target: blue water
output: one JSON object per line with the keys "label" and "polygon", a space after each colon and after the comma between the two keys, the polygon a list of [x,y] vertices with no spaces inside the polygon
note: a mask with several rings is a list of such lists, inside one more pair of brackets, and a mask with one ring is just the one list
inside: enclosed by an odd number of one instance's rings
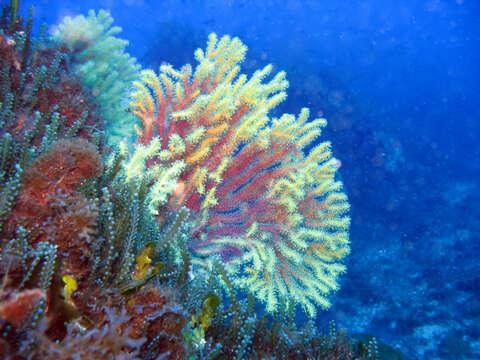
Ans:
{"label": "blue water", "polygon": [[326,329],[330,318],[351,333],[373,334],[380,340],[414,358],[437,359],[480,359],[480,205],[480,2],[473,0],[458,0],[268,1],[210,0],[158,1],[130,0],[40,1],[21,1],[24,12],[30,4],[35,5],[36,24],[46,22],[52,32],[65,15],[86,14],[89,9],[107,9],[123,29],[120,36],[131,41],[128,50],[144,68],[156,68],[164,61],[179,67],[185,63],[193,63],[193,50],[204,45],[209,32],[239,36],[250,49],[243,70],[250,72],[271,62],[277,70],[286,70],[290,82],[289,97],[278,109],[278,113],[297,113],[302,106],[309,106],[313,114],[325,116],[329,122],[325,137],[332,141],[335,156],[342,161],[341,174],[352,206],[351,251],[341,289],[335,296],[331,310],[321,314],[317,320],[319,326]]}

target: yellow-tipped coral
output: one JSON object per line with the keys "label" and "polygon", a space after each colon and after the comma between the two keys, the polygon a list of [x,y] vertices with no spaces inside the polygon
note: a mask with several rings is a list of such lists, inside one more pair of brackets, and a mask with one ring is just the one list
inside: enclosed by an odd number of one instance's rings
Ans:
{"label": "yellow-tipped coral", "polygon": [[194,263],[200,268],[209,268],[215,259],[223,259],[235,285],[248,291],[264,302],[269,311],[276,311],[280,303],[294,302],[301,305],[309,316],[315,316],[317,307],[329,308],[329,293],[338,289],[337,277],[346,270],[341,260],[348,254],[349,206],[340,181],[334,180],[339,162],[332,158],[330,142],[317,142],[326,119],[308,120],[309,109],[302,109],[298,117],[286,114],[277,119],[269,117],[269,112],[285,99],[288,85],[284,71],[266,80],[273,68],[269,65],[254,73],[250,79],[239,71],[247,48],[238,38],[222,37],[210,34],[206,50],[199,49],[194,53],[199,65],[193,70],[190,64],[177,71],[169,65],[162,65],[159,76],[151,71],[144,71],[133,95],[132,110],[144,126],[139,130],[139,151],[145,152],[145,145],[154,144],[155,154],[149,161],[150,169],[155,169],[156,180],[173,168],[175,173],[159,191],[154,184],[152,190],[160,200],[151,202],[152,206],[167,205],[174,212],[184,206],[191,210],[194,224],[188,245],[194,254]]}

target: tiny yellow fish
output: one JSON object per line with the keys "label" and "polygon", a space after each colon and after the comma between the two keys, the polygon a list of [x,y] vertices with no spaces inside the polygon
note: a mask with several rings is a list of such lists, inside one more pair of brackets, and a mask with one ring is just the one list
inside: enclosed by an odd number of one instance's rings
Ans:
{"label": "tiny yellow fish", "polygon": [[69,300],[74,291],[78,290],[78,286],[76,281],[73,277],[69,275],[66,275],[62,277],[62,279],[65,284],[63,291],[64,295],[67,300]]}

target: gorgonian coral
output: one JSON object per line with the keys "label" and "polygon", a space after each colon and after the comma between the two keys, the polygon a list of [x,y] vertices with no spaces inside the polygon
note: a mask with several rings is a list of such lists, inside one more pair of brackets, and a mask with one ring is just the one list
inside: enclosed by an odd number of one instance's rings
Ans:
{"label": "gorgonian coral", "polygon": [[[194,54],[199,63],[194,72],[189,64],[178,71],[167,65],[161,66],[159,76],[152,71],[142,71],[142,82],[137,82],[132,108],[144,126],[137,129],[141,149],[156,180],[152,186],[151,204],[159,211],[177,211],[184,206],[192,210],[194,226],[189,246],[195,255],[195,264],[207,267],[217,258],[223,259],[237,286],[247,290],[266,303],[269,311],[275,311],[282,299],[300,304],[311,317],[315,314],[315,306],[329,307],[328,294],[338,288],[337,278],[345,269],[342,260],[348,252],[349,206],[340,181],[334,179],[339,162],[332,157],[329,142],[315,142],[326,123],[324,119],[308,120],[309,110],[303,109],[298,117],[286,114],[278,118],[269,118],[269,111],[285,98],[288,84],[282,71],[265,83],[272,68],[271,64],[254,73],[249,80],[246,75],[238,75],[247,48],[239,39],[226,36],[219,40],[212,33],[205,51],[198,49]],[[141,166],[130,170],[145,171]],[[165,174],[171,173],[165,185]]]}
{"label": "gorgonian coral", "polygon": [[138,79],[139,71],[139,66],[134,59],[125,51],[129,41],[113,36],[121,32],[121,28],[117,26],[112,26],[113,19],[108,12],[101,10],[96,14],[92,9],[87,16],[80,15],[73,18],[65,17],[54,34],[54,38],[60,45],[62,51],[69,55],[74,72],[79,75],[82,82],[90,91],[96,102],[100,105],[106,129],[106,138],[110,145],[129,139],[133,141],[133,135],[130,125],[134,117],[128,111],[127,93],[132,81]]}

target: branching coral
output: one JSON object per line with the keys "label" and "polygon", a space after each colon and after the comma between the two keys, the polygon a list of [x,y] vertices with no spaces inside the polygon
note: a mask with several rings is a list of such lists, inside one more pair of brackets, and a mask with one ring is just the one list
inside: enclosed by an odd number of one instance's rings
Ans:
{"label": "branching coral", "polygon": [[138,79],[139,67],[134,58],[124,51],[129,42],[113,36],[120,32],[121,28],[117,26],[112,26],[113,19],[105,10],[100,10],[97,15],[92,9],[86,18],[82,15],[73,18],[65,17],[53,36],[66,53],[70,55],[75,72],[80,75],[83,82],[101,107],[107,130],[107,139],[111,145],[133,138],[130,128],[133,118],[131,114],[127,112],[128,105],[126,99],[129,87],[132,81]]}
{"label": "branching coral", "polygon": [[[158,76],[152,71],[142,71],[142,82],[135,82],[137,90],[131,107],[142,122],[142,129],[137,128],[140,143],[156,145],[149,164],[157,173],[162,174],[173,167],[178,169],[170,181],[170,187],[152,188],[153,197],[159,199],[156,205],[175,211],[184,206],[192,210],[196,218],[189,246],[196,255],[196,263],[206,267],[218,255],[225,261],[236,285],[255,294],[257,298],[265,302],[269,311],[275,311],[282,298],[300,304],[310,316],[315,316],[315,305],[326,308],[330,305],[327,295],[338,288],[337,276],[346,270],[341,261],[349,251],[348,240],[349,219],[347,214],[349,207],[341,182],[333,180],[339,163],[332,157],[329,142],[316,143],[320,130],[327,122],[323,119],[308,121],[309,110],[303,109],[298,117],[284,115],[277,119],[269,118],[269,111],[286,98],[287,83],[284,72],[277,73],[270,81],[264,82],[272,68],[271,64],[254,73],[249,80],[246,75],[238,75],[247,48],[239,39],[226,36],[219,40],[212,33],[205,51],[199,49],[194,54],[199,63],[194,72],[189,64],[178,71],[167,65],[162,65]],[[315,145],[308,153],[305,147]],[[165,194],[169,195],[168,205],[165,199]]]}

